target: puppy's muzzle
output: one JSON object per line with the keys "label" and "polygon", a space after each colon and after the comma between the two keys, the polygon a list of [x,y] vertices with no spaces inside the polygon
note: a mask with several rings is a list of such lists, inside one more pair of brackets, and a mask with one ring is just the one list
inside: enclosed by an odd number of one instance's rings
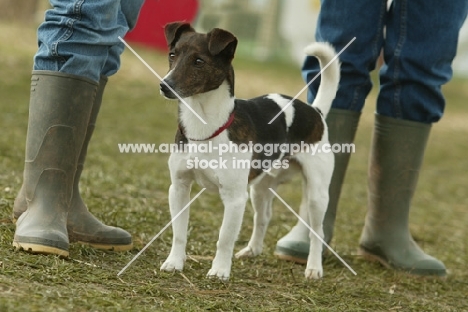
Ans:
{"label": "puppy's muzzle", "polygon": [[170,81],[163,80],[160,84],[160,94],[164,96],[165,98],[170,99],[176,99],[177,97],[174,93],[173,91],[174,89],[173,85],[171,85]]}

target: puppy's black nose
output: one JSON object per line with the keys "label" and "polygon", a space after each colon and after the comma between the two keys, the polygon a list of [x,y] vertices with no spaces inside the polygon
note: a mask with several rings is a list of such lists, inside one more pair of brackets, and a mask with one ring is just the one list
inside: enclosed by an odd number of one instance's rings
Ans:
{"label": "puppy's black nose", "polygon": [[170,93],[170,90],[165,82],[161,81],[160,86],[160,91],[164,94],[168,93],[169,91]]}
{"label": "puppy's black nose", "polygon": [[160,93],[165,97],[169,99],[175,99],[176,97],[172,91],[171,92],[171,88],[173,88],[168,81],[163,80],[160,84]]}

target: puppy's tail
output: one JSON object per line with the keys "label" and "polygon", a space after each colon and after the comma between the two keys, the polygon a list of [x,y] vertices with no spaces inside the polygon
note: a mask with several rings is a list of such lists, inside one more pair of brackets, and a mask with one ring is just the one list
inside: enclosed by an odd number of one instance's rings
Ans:
{"label": "puppy's tail", "polygon": [[324,117],[326,117],[330,109],[338,88],[340,76],[340,65],[338,59],[332,61],[336,54],[335,49],[330,44],[322,42],[315,42],[305,48],[305,52],[307,55],[316,57],[319,61],[322,72],[321,75],[321,81],[315,100],[313,101],[312,106],[320,109]]}

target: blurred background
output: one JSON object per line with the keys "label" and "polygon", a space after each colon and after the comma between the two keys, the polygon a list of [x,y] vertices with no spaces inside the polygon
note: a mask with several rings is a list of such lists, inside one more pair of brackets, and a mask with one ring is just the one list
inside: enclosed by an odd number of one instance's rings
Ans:
{"label": "blurred background", "polygon": [[[163,32],[163,27],[166,23],[179,20],[183,20],[193,23],[198,31],[208,31],[214,27],[224,28],[234,33],[239,39],[238,55],[260,61],[266,61],[277,60],[300,65],[303,59],[302,49],[314,39],[315,26],[320,6],[320,0],[296,0],[292,1],[282,0],[146,0],[144,5],[136,28],[127,37],[128,41],[138,42],[156,49],[165,50],[165,42]],[[47,0],[30,0],[26,1],[8,0],[0,0],[0,20],[19,21],[23,23],[40,23],[49,4]],[[459,52],[454,64],[455,75],[468,77],[468,23],[465,23],[460,36]]]}

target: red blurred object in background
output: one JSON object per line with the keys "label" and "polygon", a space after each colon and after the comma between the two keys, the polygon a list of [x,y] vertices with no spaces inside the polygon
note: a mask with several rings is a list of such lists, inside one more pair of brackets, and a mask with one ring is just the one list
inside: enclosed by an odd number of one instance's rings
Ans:
{"label": "red blurred object in background", "polygon": [[125,36],[126,40],[137,43],[156,48],[163,51],[167,51],[167,44],[164,35],[164,27],[167,23],[179,21],[193,22],[197,14],[199,7],[198,0],[146,0],[141,10],[138,21],[135,28]]}

